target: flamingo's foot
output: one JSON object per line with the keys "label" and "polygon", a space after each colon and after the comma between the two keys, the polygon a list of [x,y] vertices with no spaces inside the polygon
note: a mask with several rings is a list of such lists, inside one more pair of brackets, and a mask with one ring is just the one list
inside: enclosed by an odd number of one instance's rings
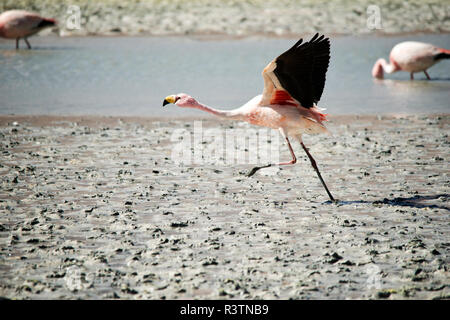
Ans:
{"label": "flamingo's foot", "polygon": [[251,177],[252,176],[259,170],[265,168],[273,166],[270,163],[269,165],[258,167],[254,167],[247,175],[247,177]]}

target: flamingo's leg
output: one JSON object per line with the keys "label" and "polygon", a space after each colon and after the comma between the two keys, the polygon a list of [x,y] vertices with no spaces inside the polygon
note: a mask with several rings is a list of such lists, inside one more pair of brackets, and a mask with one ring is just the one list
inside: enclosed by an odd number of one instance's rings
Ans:
{"label": "flamingo's leg", "polygon": [[288,165],[295,164],[297,160],[294,152],[289,140],[287,136],[282,128],[280,128],[280,131],[284,138],[285,138],[291,154],[292,156],[292,160],[288,162],[284,162],[276,164],[269,164],[264,166],[258,167],[254,167],[247,175],[247,177],[250,177],[254,175],[260,169],[269,167],[274,166]]}
{"label": "flamingo's leg", "polygon": [[311,155],[308,150],[305,146],[301,140],[300,141],[301,145],[305,151],[309,159],[319,178],[326,191],[329,196],[331,201],[334,202],[335,202],[335,200],[331,194],[321,175],[316,163],[314,159]]}
{"label": "flamingo's leg", "polygon": [[414,77],[412,71],[410,74],[410,80],[414,80]]}
{"label": "flamingo's leg", "polygon": [[19,39],[21,38],[16,38],[16,50],[19,49]]}
{"label": "flamingo's leg", "polygon": [[424,74],[425,74],[428,80],[432,80],[431,79],[429,75],[426,70],[424,70]]}
{"label": "flamingo's leg", "polygon": [[31,49],[31,46],[28,41],[27,38],[24,38],[25,43],[26,42],[28,49]]}

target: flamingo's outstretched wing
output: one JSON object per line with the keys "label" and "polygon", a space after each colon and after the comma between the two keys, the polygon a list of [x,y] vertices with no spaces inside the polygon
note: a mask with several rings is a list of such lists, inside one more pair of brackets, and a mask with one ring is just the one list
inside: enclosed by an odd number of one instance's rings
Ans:
{"label": "flamingo's outstretched wing", "polygon": [[264,87],[261,105],[276,104],[281,104],[300,105],[306,108],[312,108],[319,101],[323,91],[330,57],[330,43],[328,38],[317,34],[308,42],[302,43],[304,39],[301,39],[291,48],[269,63],[263,71]]}

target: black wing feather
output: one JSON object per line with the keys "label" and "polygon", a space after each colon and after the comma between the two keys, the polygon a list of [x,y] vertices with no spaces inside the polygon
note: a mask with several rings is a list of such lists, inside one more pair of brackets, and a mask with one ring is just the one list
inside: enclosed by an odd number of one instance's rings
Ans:
{"label": "black wing feather", "polygon": [[276,60],[276,67],[274,72],[284,89],[286,89],[291,96],[300,102],[303,107],[307,108],[311,108],[319,101],[324,89],[325,81],[330,58],[330,43],[328,38],[321,36],[317,33],[309,42],[302,43],[302,38],[291,48],[279,56]]}
{"label": "black wing feather", "polygon": [[55,22],[50,20],[44,19],[35,27],[39,29],[42,28],[49,26],[54,26],[55,24]]}

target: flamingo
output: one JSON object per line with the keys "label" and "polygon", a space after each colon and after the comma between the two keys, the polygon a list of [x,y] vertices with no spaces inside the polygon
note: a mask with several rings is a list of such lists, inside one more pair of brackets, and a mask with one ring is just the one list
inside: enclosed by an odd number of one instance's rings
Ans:
{"label": "flamingo", "polygon": [[432,80],[426,70],[441,60],[450,58],[450,50],[443,49],[427,43],[412,41],[408,41],[406,42],[402,42],[394,46],[390,53],[390,63],[388,64],[385,59],[381,58],[377,60],[372,70],[372,75],[374,78],[383,79],[383,71],[390,74],[399,71],[403,71],[410,72],[410,80],[414,79],[414,73],[421,72],[423,71],[428,80]]}
{"label": "flamingo", "polygon": [[0,37],[11,39],[16,39],[16,49],[19,49],[19,39],[23,38],[29,50],[31,46],[26,38],[31,36],[42,30],[42,29],[56,25],[56,21],[54,19],[44,18],[35,13],[22,10],[9,10],[0,14]]}
{"label": "flamingo", "polygon": [[273,166],[292,165],[296,163],[297,159],[288,137],[292,136],[298,140],[309,159],[331,201],[335,201],[321,175],[316,162],[302,141],[302,134],[329,133],[322,121],[326,121],[326,117],[316,105],[322,94],[330,58],[330,43],[328,38],[316,34],[307,42],[303,43],[302,38],[288,50],[269,63],[262,72],[264,87],[262,94],[255,97],[239,108],[232,110],[218,110],[201,103],[194,98],[184,93],[166,96],[162,105],[173,104],[179,107],[199,109],[225,119],[244,121],[254,125],[278,129],[286,142],[292,157],[291,161],[257,167],[253,168],[247,175],[249,177],[255,174],[260,169]]}

